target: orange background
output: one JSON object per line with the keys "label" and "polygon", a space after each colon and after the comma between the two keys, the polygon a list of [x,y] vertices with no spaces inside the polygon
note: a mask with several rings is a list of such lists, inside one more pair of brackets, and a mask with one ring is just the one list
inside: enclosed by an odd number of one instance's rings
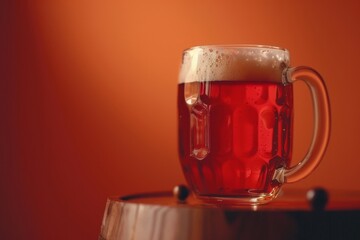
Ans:
{"label": "orange background", "polygon": [[[183,49],[194,45],[233,43],[247,43],[277,45],[291,50],[292,65],[308,65],[318,70],[326,80],[331,99],[333,120],[331,141],[324,160],[316,172],[303,181],[288,186],[294,188],[308,188],[314,186],[323,186],[327,188],[360,190],[358,149],[360,141],[360,122],[358,66],[360,62],[360,32],[357,25],[360,21],[360,4],[355,0],[335,4],[336,1],[225,1],[144,1],[135,0],[129,1],[41,0],[15,1],[5,0],[0,3],[1,30],[0,51],[0,234],[2,239],[97,239],[107,197],[137,192],[171,189],[176,184],[184,182],[177,157],[176,112],[177,77]],[[310,96],[305,84],[295,83],[295,123],[294,162],[304,156],[310,140],[312,123]]]}

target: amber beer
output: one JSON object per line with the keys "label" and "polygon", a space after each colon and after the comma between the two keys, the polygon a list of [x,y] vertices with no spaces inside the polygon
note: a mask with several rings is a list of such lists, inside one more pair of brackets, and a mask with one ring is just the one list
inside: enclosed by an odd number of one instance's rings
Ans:
{"label": "amber beer", "polygon": [[[195,190],[201,195],[216,195],[220,193],[224,196],[235,197],[252,193],[269,192],[279,184],[272,179],[275,169],[288,165],[291,157],[292,117],[292,85],[263,81],[252,81],[250,77],[248,81],[233,81],[220,80],[201,82],[182,83],[178,85],[179,132],[180,154],[181,161],[187,181],[195,186]],[[198,98],[192,102],[186,101],[185,88],[198,90]]]}
{"label": "amber beer", "polygon": [[195,63],[193,56],[184,56],[183,69],[188,69],[186,73],[180,76],[180,82],[178,86],[179,140],[179,153],[183,171],[188,182],[199,196],[239,197],[272,192],[280,183],[272,178],[276,169],[289,165],[291,156],[292,120],[293,94],[292,85],[283,83],[281,72],[286,64],[287,59],[281,55],[277,55],[265,50],[259,53],[248,51],[233,53],[230,48],[220,52],[209,48],[198,50]]}

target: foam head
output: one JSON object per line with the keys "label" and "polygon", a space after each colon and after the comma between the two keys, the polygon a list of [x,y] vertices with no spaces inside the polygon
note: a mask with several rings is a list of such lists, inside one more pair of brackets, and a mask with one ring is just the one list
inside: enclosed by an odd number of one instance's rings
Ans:
{"label": "foam head", "polygon": [[234,81],[255,81],[278,82],[282,82],[282,76],[283,70],[289,66],[289,54],[287,50],[275,47],[267,46],[238,45],[230,46],[200,46],[191,48],[184,51],[182,63],[179,78],[179,83],[185,83],[199,81],[221,81],[225,80]]}

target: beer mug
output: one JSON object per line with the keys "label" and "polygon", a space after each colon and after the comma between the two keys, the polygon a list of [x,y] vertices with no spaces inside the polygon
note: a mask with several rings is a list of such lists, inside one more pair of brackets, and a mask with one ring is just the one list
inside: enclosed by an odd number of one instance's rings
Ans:
{"label": "beer mug", "polygon": [[[309,175],[317,166],[325,153],[330,133],[330,109],[327,91],[322,77],[314,70],[308,67],[290,67],[289,53],[286,49],[270,46],[250,45],[218,46],[197,46],[184,51],[180,70],[178,88],[178,130],[179,156],[183,172],[187,182],[196,197],[207,202],[229,204],[261,204],[269,202],[277,196],[283,184],[299,181]],[[292,154],[293,124],[293,81],[302,80],[309,86],[313,102],[314,116],[314,132],[309,149],[304,158],[296,164],[290,165]]]}

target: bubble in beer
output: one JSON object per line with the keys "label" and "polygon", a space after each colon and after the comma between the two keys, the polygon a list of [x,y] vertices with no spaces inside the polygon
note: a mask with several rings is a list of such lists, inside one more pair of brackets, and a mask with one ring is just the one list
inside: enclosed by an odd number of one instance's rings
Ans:
{"label": "bubble in beer", "polygon": [[269,51],[270,50],[265,50],[267,49],[261,51],[261,55],[264,57],[268,57]]}

